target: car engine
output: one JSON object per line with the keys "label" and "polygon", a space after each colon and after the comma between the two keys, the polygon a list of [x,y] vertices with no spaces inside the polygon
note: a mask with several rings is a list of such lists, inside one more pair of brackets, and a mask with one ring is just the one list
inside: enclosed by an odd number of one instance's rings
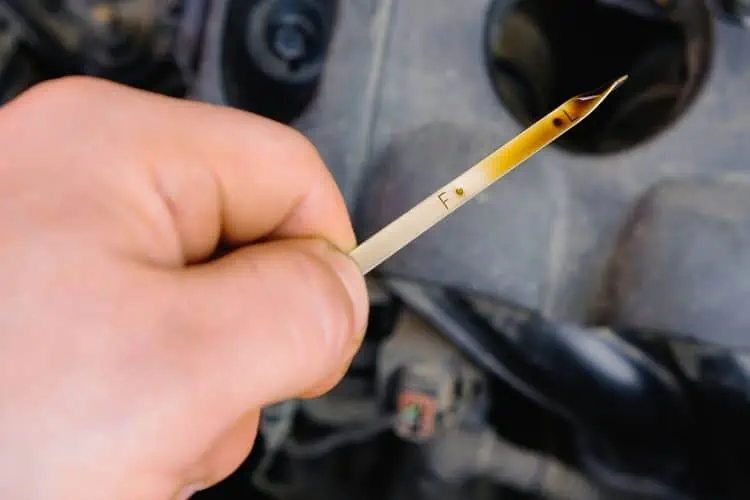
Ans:
{"label": "car engine", "polygon": [[750,477],[742,465],[750,452],[750,183],[750,30],[750,2],[744,0],[81,0],[0,0],[0,105],[39,81],[70,74],[89,74],[175,97],[205,101],[255,112],[299,129],[317,146],[345,196],[360,239],[364,239],[571,96],[629,73],[630,79],[595,115],[383,264],[369,278],[371,317],[365,341],[344,380],[328,394],[317,399],[287,401],[264,410],[257,442],[244,464],[223,482],[194,496],[198,499],[551,499],[645,499],[726,500],[750,498]]}

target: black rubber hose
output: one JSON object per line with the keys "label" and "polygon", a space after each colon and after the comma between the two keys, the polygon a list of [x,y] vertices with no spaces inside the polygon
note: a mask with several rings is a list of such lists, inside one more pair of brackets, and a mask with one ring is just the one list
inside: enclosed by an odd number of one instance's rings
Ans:
{"label": "black rubber hose", "polygon": [[[430,289],[411,282],[391,279],[386,282],[395,295],[449,339],[475,363],[544,408],[567,420],[588,439],[584,443],[595,444],[609,453],[606,461],[589,461],[627,470],[639,464],[641,450],[646,449],[653,460],[661,457],[678,463],[688,457],[689,431],[692,427],[692,413],[679,384],[673,376],[639,349],[612,333],[598,332],[575,326],[558,326],[533,313],[521,318],[514,324],[506,322],[504,328],[515,331],[497,332],[461,298],[439,289]],[[652,494],[669,488],[659,483],[641,480],[641,488]],[[609,479],[617,479],[617,487],[627,487],[627,478],[613,473]]]}

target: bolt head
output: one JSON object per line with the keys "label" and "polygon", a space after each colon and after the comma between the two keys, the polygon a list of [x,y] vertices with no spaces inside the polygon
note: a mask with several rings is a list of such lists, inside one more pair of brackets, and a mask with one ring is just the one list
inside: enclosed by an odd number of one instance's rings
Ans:
{"label": "bolt head", "polygon": [[321,44],[321,35],[319,27],[307,12],[301,10],[283,10],[272,15],[268,25],[267,40],[270,51],[278,58],[292,67],[299,66],[315,58]]}
{"label": "bolt head", "polygon": [[289,62],[304,59],[308,49],[308,43],[306,34],[295,25],[284,24],[275,29],[272,36],[272,48],[275,54],[282,59]]}

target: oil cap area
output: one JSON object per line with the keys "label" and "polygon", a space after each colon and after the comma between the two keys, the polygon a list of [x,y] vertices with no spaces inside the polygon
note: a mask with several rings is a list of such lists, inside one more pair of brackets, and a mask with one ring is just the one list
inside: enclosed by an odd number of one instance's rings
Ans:
{"label": "oil cap area", "polygon": [[713,55],[712,19],[704,2],[691,0],[572,0],[564,2],[551,2],[544,0],[496,0],[491,5],[487,16],[484,46],[487,67],[492,85],[502,103],[520,124],[527,125],[540,118],[570,96],[583,89],[594,88],[624,73],[631,75],[628,84],[603,105],[595,115],[555,143],[569,150],[591,153],[604,153],[624,150],[658,134],[681,117],[705,83]]}

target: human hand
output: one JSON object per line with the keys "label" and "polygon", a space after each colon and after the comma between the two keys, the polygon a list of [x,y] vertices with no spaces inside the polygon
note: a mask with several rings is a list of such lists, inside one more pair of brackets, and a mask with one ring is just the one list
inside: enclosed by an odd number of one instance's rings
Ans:
{"label": "human hand", "polygon": [[[181,498],[228,475],[245,459],[256,434],[260,408],[283,399],[321,395],[339,381],[360,343],[367,319],[367,298],[363,278],[349,258],[322,241],[348,252],[356,243],[341,195],[312,146],[289,128],[236,110],[162,97],[100,81],[75,77],[38,85],[0,110],[0,404],[0,498],[33,500],[48,498],[154,500]],[[211,259],[221,241],[235,249],[221,258]]]}

